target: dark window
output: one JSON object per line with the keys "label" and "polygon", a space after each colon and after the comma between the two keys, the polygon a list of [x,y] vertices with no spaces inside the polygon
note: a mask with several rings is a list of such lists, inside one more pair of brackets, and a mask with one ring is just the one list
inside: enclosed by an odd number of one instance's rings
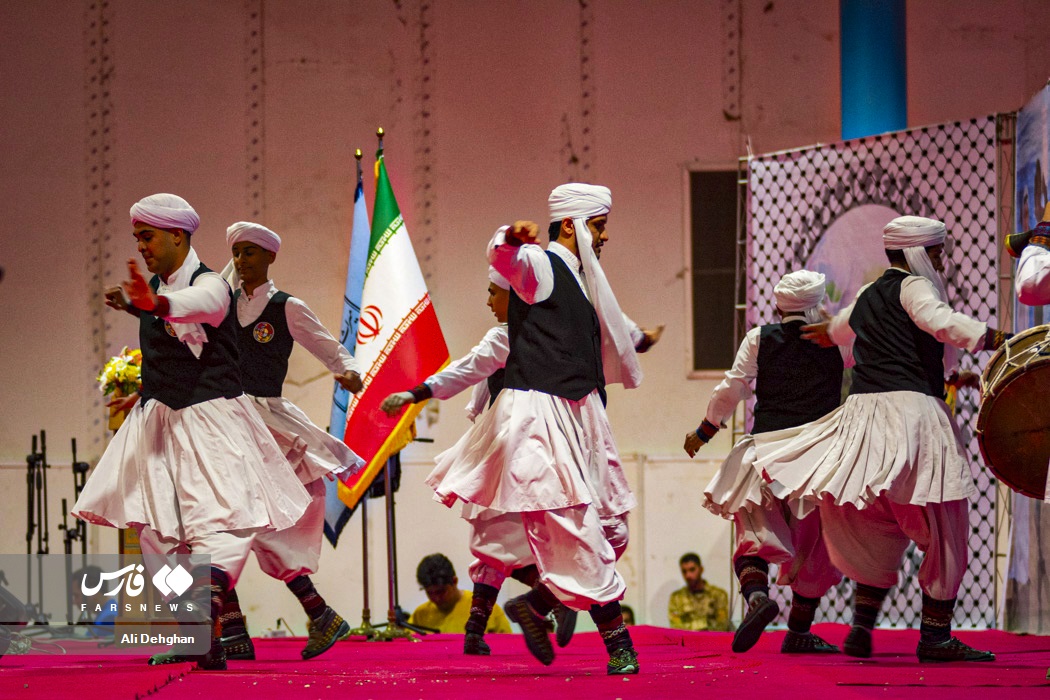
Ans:
{"label": "dark window", "polygon": [[736,264],[738,174],[735,169],[724,171],[695,171],[690,173],[690,220],[693,318],[693,370],[724,370],[731,367],[735,353],[734,332]]}

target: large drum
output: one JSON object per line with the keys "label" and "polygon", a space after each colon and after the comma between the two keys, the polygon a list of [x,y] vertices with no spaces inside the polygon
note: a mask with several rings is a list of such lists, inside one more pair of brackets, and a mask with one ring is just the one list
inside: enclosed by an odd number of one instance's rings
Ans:
{"label": "large drum", "polygon": [[983,398],[977,421],[977,433],[982,454],[987,465],[1001,481],[1022,494],[1041,500],[1045,498],[1050,460],[1050,324],[1032,328],[1013,337],[997,350],[982,375]]}

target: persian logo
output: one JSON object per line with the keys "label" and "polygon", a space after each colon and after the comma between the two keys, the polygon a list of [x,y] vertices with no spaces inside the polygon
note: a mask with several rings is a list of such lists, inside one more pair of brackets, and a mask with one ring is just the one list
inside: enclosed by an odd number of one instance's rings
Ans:
{"label": "persian logo", "polygon": [[377,338],[383,327],[382,322],[382,313],[380,309],[372,304],[362,309],[358,325],[358,329],[357,340],[358,344],[364,344]]}
{"label": "persian logo", "polygon": [[[123,589],[129,597],[138,597],[145,587],[145,579],[142,573],[144,569],[141,564],[132,564],[113,572],[102,572],[96,585],[88,586],[87,573],[82,577],[81,592],[86,596],[93,596],[99,593],[106,582],[116,581],[116,585],[103,594],[107,597],[114,597]],[[171,594],[182,595],[192,584],[192,576],[179,564],[173,569],[165,564],[152,578],[153,585],[166,596]]]}
{"label": "persian logo", "polygon": [[185,570],[181,565],[177,564],[173,570],[166,564],[152,577],[152,583],[160,592],[166,596],[173,594],[176,595],[181,595],[192,585],[193,579],[190,573]]}
{"label": "persian logo", "polygon": [[261,322],[256,324],[253,330],[253,336],[256,341],[260,343],[267,343],[271,341],[275,334],[273,326],[267,322]]}

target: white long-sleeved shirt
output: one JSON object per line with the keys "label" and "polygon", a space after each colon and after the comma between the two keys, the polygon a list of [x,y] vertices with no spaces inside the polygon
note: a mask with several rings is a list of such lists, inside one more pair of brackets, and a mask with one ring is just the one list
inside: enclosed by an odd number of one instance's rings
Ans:
{"label": "white long-sleeved shirt", "polygon": [[[285,314],[291,337],[315,357],[330,371],[336,374],[343,374],[351,371],[359,372],[357,361],[324,326],[304,302],[295,297],[290,297],[285,304]],[[257,288],[250,297],[243,289],[237,301],[237,314],[239,326],[245,327],[257,320],[273,296],[278,290],[271,279]]]}
{"label": "white long-sleeved shirt", "polygon": [[[725,425],[735,410],[738,403],[751,395],[751,383],[758,377],[758,356],[761,337],[761,325],[748,331],[739,347],[732,368],[725,373],[724,378],[714,389],[708,403],[706,418],[709,422],[717,426]],[[852,348],[849,344],[840,348],[845,367],[853,366]],[[801,316],[784,316],[780,323],[806,320]]]}
{"label": "white long-sleeved shirt", "polygon": [[1040,246],[1028,245],[1023,251],[1016,269],[1015,278],[1015,286],[1019,301],[1024,304],[1034,306],[1050,304],[1050,251]]}
{"label": "white long-sleeved shirt", "polygon": [[[955,311],[946,303],[940,300],[932,284],[926,279],[918,275],[909,275],[901,284],[900,301],[907,314],[918,327],[936,338],[939,342],[972,352],[983,350],[987,324]],[[851,304],[840,311],[829,323],[828,334],[835,345],[847,345],[853,342],[856,335],[848,323],[856,302],[868,285],[859,290]]]}
{"label": "white long-sleeved shirt", "polygon": [[507,323],[492,327],[475,346],[467,354],[451,363],[444,369],[426,379],[424,383],[429,387],[434,398],[441,400],[449,399],[464,390],[486,380],[494,373],[505,366],[510,349]]}
{"label": "white long-sleeved shirt", "polygon": [[163,318],[172,323],[193,323],[206,324],[216,327],[221,324],[229,309],[230,300],[228,286],[217,273],[211,272],[202,274],[190,285],[191,278],[201,264],[195,250],[191,248],[182,265],[165,280],[161,278],[157,293],[166,297],[169,304],[169,313]]}

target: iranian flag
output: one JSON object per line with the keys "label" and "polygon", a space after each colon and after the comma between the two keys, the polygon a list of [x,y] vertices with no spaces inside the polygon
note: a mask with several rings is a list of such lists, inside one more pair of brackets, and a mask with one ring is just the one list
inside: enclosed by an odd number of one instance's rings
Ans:
{"label": "iranian flag", "polygon": [[363,389],[352,397],[348,406],[344,442],[368,463],[366,468],[346,481],[339,481],[339,497],[349,507],[354,507],[390,457],[412,441],[414,421],[425,403],[412,404],[398,417],[388,417],[378,406],[391,393],[412,388],[448,364],[450,357],[411,242],[389,181],[382,150],[377,153],[375,199],[357,332],[355,357],[363,371]]}

